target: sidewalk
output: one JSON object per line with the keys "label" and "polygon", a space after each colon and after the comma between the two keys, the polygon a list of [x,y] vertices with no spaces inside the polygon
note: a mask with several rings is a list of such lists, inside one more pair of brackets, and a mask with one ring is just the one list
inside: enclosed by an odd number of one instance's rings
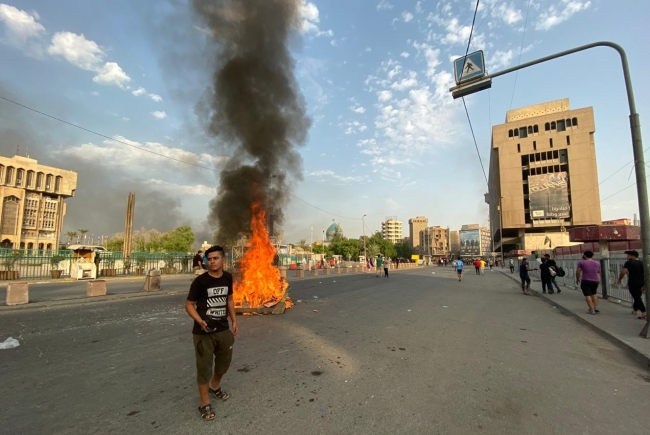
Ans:
{"label": "sidewalk", "polygon": [[[531,293],[560,310],[565,314],[573,316],[582,323],[590,327],[619,347],[627,352],[633,358],[643,364],[646,368],[650,369],[650,339],[642,338],[639,334],[644,327],[645,321],[641,320],[631,314],[631,304],[613,299],[600,299],[599,304],[600,313],[596,315],[587,314],[588,309],[582,292],[578,289],[560,285],[562,292],[558,294],[542,294],[540,281],[531,277]],[[494,269],[520,284],[518,273],[511,274],[509,269]]]}

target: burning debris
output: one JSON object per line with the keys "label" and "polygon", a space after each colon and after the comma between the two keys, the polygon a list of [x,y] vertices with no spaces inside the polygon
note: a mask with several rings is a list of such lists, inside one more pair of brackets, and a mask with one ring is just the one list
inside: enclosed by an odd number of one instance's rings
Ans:
{"label": "burning debris", "polygon": [[192,0],[193,8],[202,22],[202,28],[213,44],[216,62],[212,85],[197,108],[204,119],[207,133],[216,139],[221,151],[231,155],[227,168],[221,172],[218,195],[210,203],[209,221],[218,224],[220,244],[230,245],[240,232],[252,233],[250,246],[241,262],[242,279],[235,287],[235,300],[243,307],[260,308],[270,303],[279,304],[288,285],[281,280],[277,269],[271,266],[275,252],[264,224],[265,212],[273,208],[276,221],[282,222],[282,208],[288,201],[290,185],[301,178],[301,158],[296,148],[306,141],[310,120],[306,117],[304,99],[299,90],[293,72],[295,65],[288,48],[290,37],[300,29],[302,0]]}

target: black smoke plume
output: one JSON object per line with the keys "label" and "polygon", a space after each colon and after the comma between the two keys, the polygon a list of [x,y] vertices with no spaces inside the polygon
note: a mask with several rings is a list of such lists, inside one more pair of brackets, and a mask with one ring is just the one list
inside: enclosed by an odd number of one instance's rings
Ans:
{"label": "black smoke plume", "polygon": [[282,206],[287,204],[291,182],[301,178],[302,160],[296,149],[305,142],[311,121],[306,117],[305,103],[294,76],[294,61],[288,48],[291,37],[299,31],[301,22],[301,0],[193,0],[194,10],[200,18],[214,47],[216,62],[211,89],[197,106],[205,118],[205,127],[208,134],[218,140],[218,146],[227,148],[233,158],[220,175],[220,186],[218,194],[210,203],[209,221],[218,223],[220,242],[229,243],[236,239],[238,233],[250,231],[251,207],[258,200],[265,211],[274,210],[277,220],[282,220]]}

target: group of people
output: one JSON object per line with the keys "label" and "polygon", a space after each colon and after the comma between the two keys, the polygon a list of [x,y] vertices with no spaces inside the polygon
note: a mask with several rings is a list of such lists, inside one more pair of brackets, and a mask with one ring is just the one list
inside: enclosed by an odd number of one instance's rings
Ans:
{"label": "group of people", "polygon": [[[388,278],[389,276],[389,270],[390,266],[393,262],[390,257],[382,257],[381,255],[377,255],[374,259],[370,258],[366,259],[366,264],[367,270],[372,270],[374,267],[376,271],[376,277],[379,277],[383,267],[383,277]],[[397,258],[395,262],[396,268],[399,268],[399,258]]]}
{"label": "group of people", "polygon": [[[599,261],[594,259],[594,251],[587,250],[583,253],[582,260],[578,262],[575,275],[575,281],[583,293],[588,307],[588,314],[593,315],[600,313],[597,292],[601,279],[601,265]],[[647,319],[647,311],[641,295],[645,291],[643,263],[639,259],[639,253],[635,250],[625,251],[627,259],[618,277],[618,282],[620,286],[624,277],[628,275],[628,289],[633,299],[632,314],[637,315],[639,319]],[[564,272],[550,256],[549,254],[545,254],[538,268],[531,268],[528,259],[524,258],[519,268],[522,292],[526,295],[530,295],[530,271],[539,270],[542,284],[542,292],[552,294],[561,292],[560,287],[555,280],[556,276],[563,276]]]}

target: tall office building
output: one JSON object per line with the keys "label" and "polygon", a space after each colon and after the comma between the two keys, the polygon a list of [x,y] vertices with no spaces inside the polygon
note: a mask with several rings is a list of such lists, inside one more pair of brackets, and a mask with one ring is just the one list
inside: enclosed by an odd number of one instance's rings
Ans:
{"label": "tall office building", "polygon": [[504,253],[522,254],[528,251],[553,248],[558,245],[570,243],[567,230],[575,226],[601,225],[601,213],[594,138],[595,127],[592,107],[570,110],[569,98],[546,103],[508,111],[505,123],[493,126],[489,174],[489,196],[485,198],[489,202],[490,217],[495,233],[495,251],[500,250],[502,243]]}
{"label": "tall office building", "polygon": [[0,196],[2,203],[0,210],[0,247],[9,248],[58,250],[66,207],[64,199],[73,196],[77,185],[77,172],[70,171],[38,164],[37,160],[15,155],[13,158],[0,157]]}
{"label": "tall office building", "polygon": [[414,254],[423,255],[423,252],[420,252],[420,238],[419,236],[420,232],[428,226],[428,218],[421,216],[409,219],[409,235],[411,243],[411,248]]}
{"label": "tall office building", "polygon": [[402,222],[395,219],[395,217],[388,217],[382,224],[382,229],[381,233],[383,239],[390,240],[393,244],[401,242],[403,238],[402,233]]}

